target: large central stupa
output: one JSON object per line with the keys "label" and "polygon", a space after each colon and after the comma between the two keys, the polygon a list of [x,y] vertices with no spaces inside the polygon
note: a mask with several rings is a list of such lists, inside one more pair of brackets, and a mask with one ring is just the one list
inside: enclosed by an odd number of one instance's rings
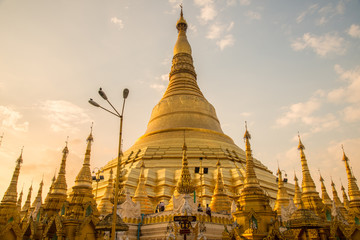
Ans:
{"label": "large central stupa", "polygon": [[[124,152],[122,159],[123,165],[126,170],[125,183],[125,188],[133,195],[137,186],[140,173],[140,167],[143,161],[146,168],[145,173],[146,191],[154,204],[160,201],[168,202],[173,194],[178,177],[179,178],[182,161],[182,147],[185,139],[187,147],[187,155],[192,178],[196,187],[197,196],[202,198],[203,203],[210,203],[213,194],[217,172],[217,162],[221,162],[221,169],[226,192],[233,199],[237,199],[242,188],[245,175],[245,154],[243,150],[234,144],[233,140],[223,132],[214,107],[206,100],[197,83],[197,75],[193,64],[192,51],[186,35],[187,25],[182,12],[180,18],[177,22],[178,37],[174,49],[174,53],[171,70],[169,76],[169,84],[161,100],[153,109],[145,134],[138,139],[133,146]],[[255,159],[255,172],[261,186],[274,201],[277,193],[276,177],[259,161]],[[116,158],[104,166],[105,175],[109,175],[110,169],[116,170]],[[108,182],[103,182],[99,187],[97,197],[102,198]],[[207,175],[205,170],[203,176],[195,172],[195,168],[201,166],[208,169]],[[289,186],[288,193],[293,196],[293,188]]]}

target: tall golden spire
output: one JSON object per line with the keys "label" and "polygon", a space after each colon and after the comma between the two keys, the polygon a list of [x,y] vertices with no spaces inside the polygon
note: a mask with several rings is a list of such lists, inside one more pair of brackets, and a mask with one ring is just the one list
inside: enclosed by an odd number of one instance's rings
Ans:
{"label": "tall golden spire", "polygon": [[[92,178],[90,168],[90,162],[91,144],[93,140],[92,133],[92,125],[91,130],[89,135],[87,139],[87,146],[84,159],[83,165],[77,176],[75,180],[75,184],[72,188],[72,190],[68,197],[67,201],[68,203],[68,207],[65,216],[73,219],[77,219],[80,221],[91,214],[93,216],[98,216],[99,213],[96,207],[96,201],[92,192]],[[82,212],[78,209],[86,209],[86,216]]]}
{"label": "tall golden spire", "polygon": [[284,208],[288,207],[289,203],[289,196],[286,189],[284,185],[284,182],[282,177],[282,173],[279,167],[277,171],[278,181],[278,190],[274,208],[274,211],[277,211],[277,215],[280,216],[281,216],[281,209]]}
{"label": "tall golden spire", "polygon": [[42,191],[44,183],[43,184],[43,179],[42,179],[39,185],[39,187],[37,195],[32,204],[31,209],[35,209],[40,202],[40,206],[42,203]]}
{"label": "tall golden spire", "polygon": [[185,140],[182,148],[183,152],[182,163],[182,165],[180,177],[177,183],[176,190],[181,194],[191,194],[195,189],[194,185],[192,181],[190,173],[188,168],[187,153],[186,155],[187,147],[185,142]]}
{"label": "tall golden spire", "polygon": [[87,146],[84,159],[83,165],[81,169],[76,178],[75,182],[75,186],[78,187],[84,187],[90,189],[91,192],[92,188],[92,179],[90,167],[90,163],[91,147],[93,141],[92,130],[93,126],[91,126],[91,130],[89,135],[87,139]]}
{"label": "tall golden spire", "polygon": [[251,186],[260,187],[258,180],[256,176],[254,168],[254,164],[251,147],[250,142],[251,136],[249,132],[248,131],[246,121],[245,124],[246,130],[244,136],[245,143],[246,163],[246,176],[244,182],[244,187]]}
{"label": "tall golden spire", "polygon": [[65,171],[66,165],[66,160],[69,152],[67,147],[68,141],[66,141],[66,145],[63,150],[62,152],[63,154],[60,167],[57,178],[56,179],[53,186],[52,193],[66,195],[67,189],[66,176],[65,178],[66,169]]}
{"label": "tall golden spire", "polygon": [[17,201],[17,206],[20,213],[21,210],[22,201],[23,191],[23,187],[19,195],[19,197]]}
{"label": "tall golden spire", "polygon": [[63,154],[60,167],[57,178],[53,182],[53,183],[50,188],[50,191],[47,196],[45,200],[45,204],[44,208],[45,214],[49,217],[50,217],[55,214],[57,214],[61,209],[63,214],[65,213],[64,202],[66,201],[67,197],[67,187],[65,174],[66,160],[69,152],[67,147],[68,141],[66,141],[66,144],[62,152]]}
{"label": "tall golden spire", "polygon": [[[239,224],[243,226],[245,231],[243,236],[249,240],[255,227],[257,230],[256,236],[257,235],[256,239],[261,239],[265,238],[268,232],[267,225],[274,221],[276,214],[272,209],[269,204],[269,198],[261,187],[255,173],[254,166],[254,161],[252,156],[252,152],[250,144],[250,140],[251,136],[247,128],[246,121],[245,124],[246,130],[244,136],[246,152],[246,171],[243,189],[240,194],[236,210],[233,214],[235,221]],[[256,212],[256,216],[254,216],[254,212]],[[251,224],[248,224],[250,220]],[[257,223],[261,222],[261,224]]]}
{"label": "tall golden spire", "polygon": [[349,160],[345,153],[344,149],[342,146],[343,152],[343,161],[344,161],[347,174],[348,182],[348,191],[350,202],[349,200],[349,205],[350,209],[354,210],[359,213],[360,213],[360,191],[356,182],[356,179],[352,172],[352,171],[349,164]]}
{"label": "tall golden spire", "polygon": [[342,192],[343,200],[344,207],[348,210],[349,210],[349,201],[344,187],[341,183],[341,188]]}
{"label": "tall golden spire", "polygon": [[332,201],[329,196],[327,192],[326,188],[324,184],[324,180],[320,172],[321,191],[322,189],[322,200],[323,204],[324,204],[329,207],[331,208],[332,204]]}
{"label": "tall golden spire", "polygon": [[301,141],[300,136],[301,135],[298,135],[299,141],[298,149],[300,152],[301,161],[302,169],[302,198],[301,196],[305,208],[308,209],[315,211],[316,214],[320,215],[324,205],[323,205],[322,201],[319,196],[319,194],[316,190],[316,187],[314,182],[311,176],[309,168],[307,164],[307,160],[305,156],[304,151],[305,148]]}
{"label": "tall golden spire", "polygon": [[334,183],[332,179],[331,182],[333,196],[333,200],[335,204],[336,207],[341,211],[342,215],[346,217],[348,213],[344,205],[341,201],[339,197]]}
{"label": "tall golden spire", "polygon": [[[214,132],[224,141],[234,143],[229,137],[223,134],[221,127],[214,108],[204,97],[197,83],[197,79],[191,53],[191,48],[186,36],[187,24],[181,11],[180,17],[176,25],[178,31],[178,35],[176,43],[174,47],[174,53],[171,70],[169,76],[169,84],[160,102],[154,107],[145,135],[138,140],[139,143],[146,141],[145,139],[153,138],[155,133],[157,137],[167,135],[171,132],[176,132],[188,130],[193,132],[192,136],[201,135],[203,139],[204,136],[209,134],[209,131]],[[205,133],[203,129],[208,130]],[[179,135],[174,134],[174,137]]]}
{"label": "tall golden spire", "polygon": [[111,213],[112,213],[113,203],[112,205],[111,200],[113,197],[113,169],[110,169],[110,173],[108,181],[108,184],[105,190],[104,196],[102,197],[100,202],[98,206],[98,208],[100,215],[105,216]]}
{"label": "tall golden spire", "polygon": [[27,198],[25,202],[21,211],[22,211],[23,215],[25,215],[30,208],[31,204],[32,187],[32,183],[31,185],[28,192]]}
{"label": "tall golden spire", "polygon": [[17,187],[18,179],[20,172],[21,163],[23,162],[22,156],[23,150],[21,150],[21,153],[19,157],[16,162],[16,166],[9,186],[3,197],[2,202],[1,200],[1,205],[7,206],[10,205],[16,206],[17,202]]}
{"label": "tall golden spire", "polygon": [[332,179],[331,182],[333,197],[333,201],[334,201],[336,206],[339,207],[343,206],[339,197],[334,183]]}
{"label": "tall golden spire", "polygon": [[229,213],[231,209],[231,202],[229,197],[225,190],[222,173],[221,172],[221,168],[220,161],[218,158],[217,165],[217,176],[214,191],[210,205],[211,210],[214,212],[224,212]]}
{"label": "tall golden spire", "polygon": [[53,188],[56,180],[55,173],[52,179],[52,182],[50,186],[49,190],[45,198],[44,202],[47,203],[49,199]]}
{"label": "tall golden spire", "polygon": [[294,171],[295,190],[295,193],[293,199],[293,201],[296,207],[299,208],[301,207],[301,190],[298,183],[298,179]]}
{"label": "tall golden spire", "polygon": [[146,189],[145,182],[145,175],[144,171],[145,169],[144,160],[143,160],[140,167],[141,167],[139,179],[137,187],[133,198],[134,202],[138,202],[140,205],[140,207],[141,213],[148,214],[153,213],[153,208],[148,196]]}

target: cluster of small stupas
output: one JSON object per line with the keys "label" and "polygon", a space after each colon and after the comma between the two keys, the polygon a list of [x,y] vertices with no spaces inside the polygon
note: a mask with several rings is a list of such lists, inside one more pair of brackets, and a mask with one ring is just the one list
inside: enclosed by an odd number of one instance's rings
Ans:
{"label": "cluster of small stupas", "polygon": [[[17,188],[22,160],[22,152],[19,157],[9,186],[0,204],[0,239],[37,239],[79,240],[86,239],[109,239],[114,199],[114,187],[117,179],[121,187],[121,200],[118,206],[117,239],[186,239],[180,232],[181,225],[173,218],[177,216],[192,216],[197,218],[189,226],[188,239],[360,239],[360,191],[344,150],[343,155],[348,181],[348,192],[341,186],[343,202],[339,197],[334,182],[331,182],[333,197],[329,196],[321,176],[321,198],[317,191],[304,152],[305,148],[299,136],[299,146],[302,175],[302,184],[300,189],[296,175],[294,185],[289,183],[283,178],[281,169],[277,170],[277,178],[259,161],[253,158],[250,141],[251,136],[247,128],[244,135],[245,151],[235,145],[231,139],[223,133],[213,107],[204,97],[197,84],[191,53],[191,48],[186,35],[187,24],[181,10],[181,16],[177,23],[178,39],[175,45],[173,63],[170,74],[169,86],[160,102],[154,109],[146,133],[128,150],[123,154],[120,178],[116,179],[116,159],[109,162],[104,168],[106,177],[99,188],[93,183],[90,168],[90,156],[93,137],[91,132],[88,138],[84,161],[71,190],[67,188],[65,170],[69,150],[66,143],[61,161],[58,175],[53,177],[51,186],[44,200],[42,198],[42,180],[35,198],[31,203],[32,187],[30,188],[25,202],[22,206],[23,191],[18,195]],[[165,206],[163,210],[160,206],[160,202]],[[211,212],[206,211],[207,205]]]}

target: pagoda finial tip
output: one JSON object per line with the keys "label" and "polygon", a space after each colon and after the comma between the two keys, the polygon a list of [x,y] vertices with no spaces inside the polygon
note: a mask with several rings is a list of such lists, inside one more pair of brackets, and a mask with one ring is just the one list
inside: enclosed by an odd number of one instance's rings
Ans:
{"label": "pagoda finial tip", "polygon": [[181,9],[180,16],[183,17],[183,4],[182,3],[179,5]]}

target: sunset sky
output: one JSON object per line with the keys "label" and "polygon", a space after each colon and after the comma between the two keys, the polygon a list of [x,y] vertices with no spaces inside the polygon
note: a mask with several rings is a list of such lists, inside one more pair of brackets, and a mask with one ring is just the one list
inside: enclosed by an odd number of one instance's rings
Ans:
{"label": "sunset sky", "polygon": [[69,135],[69,154],[66,167],[68,187],[72,186],[75,176],[81,168],[86,146],[86,139],[93,121],[94,144],[92,149],[91,168],[100,167],[117,155],[119,120],[106,112],[95,108],[88,103],[90,97],[107,107],[96,91],[101,86],[115,106],[121,108],[123,87],[129,88],[130,92],[125,108],[123,144],[125,151],[144,133],[152,110],[166,89],[174,45],[177,37],[176,22],[179,17],[179,4],[183,2],[185,18],[189,25],[188,38],[192,48],[195,68],[198,76],[198,84],[207,99],[215,108],[224,132],[243,148],[244,121],[248,122],[254,156],[275,173],[278,163],[288,174],[291,183],[294,171],[301,180],[301,167],[297,144],[297,131],[301,134],[312,176],[319,190],[320,185],[318,169],[323,174],[329,194],[331,176],[340,192],[340,179],[347,189],[347,182],[341,148],[343,144],[356,177],[360,178],[360,2],[356,0],[289,1],[285,0],[224,0],[104,1],[83,0],[75,1],[22,1],[0,0],[0,136],[4,134],[0,148],[0,198],[8,187],[17,159],[24,145],[23,163],[20,173],[18,193],[24,185],[24,198],[32,181],[34,189],[32,201],[42,177],[45,183],[43,199],[48,191],[51,178],[59,168],[62,150]]}

